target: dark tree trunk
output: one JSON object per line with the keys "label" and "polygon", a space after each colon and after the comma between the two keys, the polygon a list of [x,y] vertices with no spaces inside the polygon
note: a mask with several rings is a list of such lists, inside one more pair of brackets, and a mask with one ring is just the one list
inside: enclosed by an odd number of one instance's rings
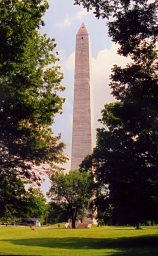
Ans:
{"label": "dark tree trunk", "polygon": [[140,229],[140,223],[138,221],[136,224],[136,229]]}
{"label": "dark tree trunk", "polygon": [[72,219],[72,228],[76,228],[75,221],[75,219]]}
{"label": "dark tree trunk", "polygon": [[78,209],[77,207],[72,207],[71,205],[70,210],[71,216],[72,228],[76,228],[76,221]]}

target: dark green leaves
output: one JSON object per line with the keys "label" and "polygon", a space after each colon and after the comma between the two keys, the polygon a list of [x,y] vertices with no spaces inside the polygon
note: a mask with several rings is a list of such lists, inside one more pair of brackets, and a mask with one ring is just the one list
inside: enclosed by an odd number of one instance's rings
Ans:
{"label": "dark green leaves", "polygon": [[85,215],[85,210],[89,208],[90,204],[90,202],[94,199],[92,198],[94,191],[94,184],[92,178],[88,173],[84,172],[80,172],[76,170],[65,174],[63,173],[57,173],[51,177],[52,184],[51,188],[49,192],[49,196],[50,196],[52,201],[55,202],[66,209],[69,214],[69,215],[72,220],[72,222],[76,220],[77,217],[80,218]]}
{"label": "dark green leaves", "polygon": [[64,99],[57,94],[65,89],[61,84],[63,76],[57,63],[58,57],[54,50],[56,45],[53,39],[47,38],[47,35],[39,35],[38,28],[41,24],[41,18],[48,7],[47,1],[35,1],[31,0],[25,1],[14,0],[16,1],[0,1],[0,47],[1,51],[0,58],[0,131],[1,157],[0,164],[1,168],[12,168],[22,175],[28,177],[27,172],[34,164],[38,165],[46,163],[53,166],[57,163],[66,161],[62,152],[64,145],[53,134],[50,128],[54,121],[55,113],[61,113]]}

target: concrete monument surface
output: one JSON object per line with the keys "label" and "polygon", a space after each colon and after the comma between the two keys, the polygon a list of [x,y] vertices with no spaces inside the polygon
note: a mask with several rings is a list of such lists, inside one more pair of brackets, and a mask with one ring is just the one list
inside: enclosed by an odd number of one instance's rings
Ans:
{"label": "concrete monument surface", "polygon": [[90,80],[90,61],[89,36],[86,28],[83,22],[76,36],[76,41],[75,64],[74,88],[74,96],[73,117],[73,121],[72,144],[71,168],[71,170],[78,169],[78,168],[85,156],[92,153],[92,143],[91,120],[91,101],[90,97],[91,93]]}

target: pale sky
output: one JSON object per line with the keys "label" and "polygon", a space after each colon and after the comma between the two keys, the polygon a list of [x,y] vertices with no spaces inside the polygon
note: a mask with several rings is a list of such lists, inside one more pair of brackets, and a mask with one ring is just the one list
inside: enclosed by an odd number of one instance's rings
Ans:
{"label": "pale sky", "polygon": [[[55,123],[52,128],[55,134],[62,133],[62,140],[67,144],[65,152],[70,158],[71,154],[72,127],[73,105],[74,74],[75,43],[77,33],[82,23],[84,22],[90,37],[91,45],[91,58],[93,95],[94,123],[93,125],[94,129],[94,133],[99,124],[97,121],[100,116],[100,110],[104,108],[104,104],[112,102],[114,100],[110,94],[109,83],[109,76],[113,65],[118,64],[124,66],[130,60],[116,54],[117,50],[117,45],[114,44],[108,36],[106,24],[107,20],[96,19],[92,13],[88,13],[80,6],[73,6],[73,0],[48,0],[50,7],[44,16],[45,26],[41,29],[41,33],[46,33],[48,37],[55,38],[57,46],[55,50],[59,52],[60,63],[61,69],[64,75],[64,79],[62,83],[67,89],[61,94],[66,100],[63,107],[63,115],[58,114],[55,119]],[[65,166],[65,167],[68,172],[70,169],[70,162],[69,160]],[[45,182],[44,189],[48,191],[48,186]]]}

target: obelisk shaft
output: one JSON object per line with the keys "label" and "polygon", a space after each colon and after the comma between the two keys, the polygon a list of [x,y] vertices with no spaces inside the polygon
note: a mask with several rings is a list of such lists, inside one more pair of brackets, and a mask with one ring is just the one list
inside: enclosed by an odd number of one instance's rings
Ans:
{"label": "obelisk shaft", "polygon": [[84,24],[82,24],[76,36],[76,42],[75,65],[74,89],[74,98],[73,117],[73,121],[72,144],[71,170],[77,169],[85,157],[92,152],[92,145],[91,122],[91,116],[90,83],[90,62],[89,37],[88,33]]}

